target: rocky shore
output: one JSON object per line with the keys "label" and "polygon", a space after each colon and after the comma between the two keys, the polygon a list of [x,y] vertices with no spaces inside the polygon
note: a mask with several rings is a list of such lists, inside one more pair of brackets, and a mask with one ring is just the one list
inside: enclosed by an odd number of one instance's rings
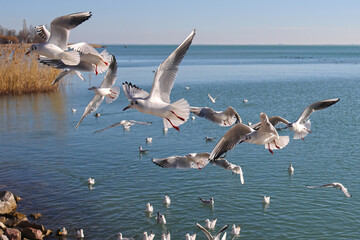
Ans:
{"label": "rocky shore", "polygon": [[[36,240],[40,240],[52,234],[51,230],[47,229],[42,225],[30,222],[27,216],[23,213],[17,212],[17,203],[22,199],[9,191],[0,191],[0,240],[19,240],[23,239]],[[40,213],[34,213],[29,215],[30,218],[36,219],[42,216]]]}

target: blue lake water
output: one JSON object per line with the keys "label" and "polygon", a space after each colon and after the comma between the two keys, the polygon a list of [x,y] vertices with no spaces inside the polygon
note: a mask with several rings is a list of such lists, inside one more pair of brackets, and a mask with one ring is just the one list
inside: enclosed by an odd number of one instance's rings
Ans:
{"label": "blue lake water", "polygon": [[[193,106],[209,106],[216,110],[225,110],[228,105],[234,107],[245,122],[259,122],[259,112],[266,112],[269,116],[278,115],[295,121],[306,106],[313,102],[329,98],[341,98],[337,104],[311,115],[312,131],[304,140],[292,140],[293,132],[281,130],[280,135],[289,135],[291,139],[289,145],[271,155],[262,145],[240,144],[227,154],[226,159],[232,163],[241,165],[246,183],[241,185],[239,177],[228,171],[209,165],[201,170],[181,170],[163,169],[152,163],[150,159],[197,152],[209,152],[228,129],[200,118],[190,119],[180,127],[180,133],[171,128],[167,134],[163,133],[162,119],[133,110],[121,111],[129,103],[123,92],[113,104],[103,103],[97,111],[102,114],[98,119],[91,115],[85,118],[77,131],[73,130],[94,93],[86,89],[92,85],[99,85],[104,75],[93,76],[85,83],[75,77],[62,88],[61,93],[15,97],[0,97],[0,190],[9,190],[23,197],[18,210],[25,213],[40,212],[44,215],[38,222],[53,230],[64,225],[71,233],[67,239],[74,239],[75,228],[84,228],[85,239],[116,239],[116,233],[122,232],[124,236],[141,236],[142,232],[152,230],[156,235],[155,239],[160,239],[162,233],[169,229],[173,239],[185,239],[185,233],[198,232],[197,239],[206,239],[194,223],[205,224],[205,219],[218,217],[217,230],[225,224],[242,224],[240,239],[358,239],[360,220],[360,208],[358,204],[360,193],[359,179],[360,175],[358,145],[360,138],[360,123],[358,90],[360,86],[360,46],[191,46],[180,67],[171,96],[172,102],[184,97]],[[150,92],[154,72],[158,66],[177,46],[108,46],[108,51],[116,56],[119,66],[116,86],[125,81],[132,82]],[[123,131],[121,126],[96,134],[92,133],[123,119],[152,122],[151,126],[134,126],[128,131]],[[342,182],[354,197],[346,198],[341,191],[330,188],[307,189],[305,185],[319,185],[332,182]],[[156,211],[165,214],[168,223],[164,226],[157,224],[155,219]],[[197,197],[216,199],[214,209],[201,204]],[[147,217],[144,212],[147,202],[154,204],[154,217]],[[263,194],[271,196],[271,204],[265,209],[261,203]],[[172,201],[168,208],[162,204],[163,195],[169,195]],[[91,176],[97,181],[92,190],[88,188],[87,180]],[[215,104],[209,102],[208,93],[214,96],[220,95]],[[140,145],[150,151],[140,157],[138,149]],[[296,172],[290,177],[287,170],[291,162]],[[145,137],[153,137],[153,144],[147,145],[145,141]],[[217,138],[215,142],[205,142],[205,136]],[[247,104],[242,103],[244,98],[249,100]],[[73,114],[71,108],[76,108],[77,112]]]}

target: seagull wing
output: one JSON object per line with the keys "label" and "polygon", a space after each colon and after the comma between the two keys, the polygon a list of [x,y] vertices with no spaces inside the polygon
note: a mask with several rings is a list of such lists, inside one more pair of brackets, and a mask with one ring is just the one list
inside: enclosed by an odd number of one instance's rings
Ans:
{"label": "seagull wing", "polygon": [[336,99],[330,99],[324,100],[317,102],[313,103],[306,107],[298,119],[297,122],[304,124],[311,114],[316,111],[321,110],[330,106],[336,103],[341,99],[338,98],[334,98]]}
{"label": "seagull wing", "polygon": [[345,196],[349,198],[353,196],[348,192],[348,191],[346,187],[343,186],[340,188],[345,195]]}
{"label": "seagull wing", "polygon": [[83,22],[87,20],[92,16],[91,12],[78,12],[80,13],[76,13],[63,16],[56,18],[52,21],[50,25],[51,27],[51,34],[49,39],[48,42],[49,43],[59,46],[62,50],[67,50],[67,46],[70,30],[74,28]]}
{"label": "seagull wing", "polygon": [[95,94],[95,95],[88,105],[85,109],[85,110],[81,118],[78,123],[75,127],[75,131],[77,129],[84,118],[88,115],[95,111],[100,105],[104,99],[106,97],[99,95]]}
{"label": "seagull wing", "polygon": [[82,53],[83,54],[90,54],[98,56],[100,56],[99,52],[93,47],[89,44],[85,42],[79,42],[81,43],[72,44],[68,46],[69,48],[77,51]]}
{"label": "seagull wing", "polygon": [[230,165],[231,167],[231,163],[229,163],[226,159],[222,158],[218,158],[220,159],[217,159],[213,161],[211,161],[212,164],[219,167],[223,168],[227,170],[229,170]]}
{"label": "seagull wing", "polygon": [[308,187],[306,188],[313,188],[328,187],[333,187],[333,185],[331,182],[330,184],[327,184],[316,186],[305,185]]}
{"label": "seagull wing", "polygon": [[149,93],[142,89],[131,83],[126,82],[124,83],[123,84],[123,90],[125,94],[129,101],[131,101],[135,99],[144,99],[148,97],[149,95]]}
{"label": "seagull wing", "polygon": [[211,160],[215,160],[221,156],[221,155],[234,148],[240,141],[242,136],[252,132],[253,130],[249,127],[241,123],[237,123],[239,124],[236,124],[228,130],[222,138],[221,138],[212,151],[209,158]]}
{"label": "seagull wing", "polygon": [[112,59],[108,70],[100,86],[100,88],[111,88],[114,84],[116,80],[117,74],[117,63],[115,57],[116,56],[112,56]]}
{"label": "seagull wing", "polygon": [[[290,123],[289,121],[279,116],[274,116],[269,118],[269,121],[274,127],[279,124],[282,123],[286,124],[286,125]],[[258,130],[260,127],[261,126],[261,122],[258,122],[258,123],[251,125],[251,128],[255,129],[253,130]]]}
{"label": "seagull wing", "polygon": [[208,92],[208,96],[213,103],[215,103],[215,101],[209,93]]}
{"label": "seagull wing", "polygon": [[228,224],[226,225],[220,229],[216,236],[215,235],[214,240],[219,240],[220,238],[221,233],[227,229],[229,225]]}
{"label": "seagull wing", "polygon": [[241,124],[242,120],[241,117],[239,115],[233,107],[229,106],[228,107],[223,113],[224,114],[227,116],[231,116],[235,117],[236,120],[233,122],[231,122],[230,121],[231,125],[235,122],[240,122]]}
{"label": "seagull wing", "polygon": [[196,223],[196,226],[201,229],[208,239],[209,240],[214,240],[213,236],[209,233],[209,231],[200,225],[201,224]]}
{"label": "seagull wing", "polygon": [[111,125],[105,128],[94,132],[95,133],[101,132],[107,129],[115,127],[122,124],[120,123],[122,122],[118,122],[116,123]]}
{"label": "seagull wing", "polygon": [[151,122],[141,122],[133,120],[129,120],[129,122],[136,124],[146,125],[150,125],[153,123]]}
{"label": "seagull wing", "polygon": [[173,157],[163,158],[158,158],[152,159],[152,162],[159,166],[164,168],[183,169],[187,169],[191,168],[191,163],[192,163],[191,159],[190,159],[185,156],[171,156]]}
{"label": "seagull wing", "polygon": [[173,86],[175,78],[177,74],[179,65],[187,52],[190,46],[195,35],[195,29],[178,48],[162,63],[161,63],[156,72],[154,78],[152,89],[150,93],[150,98],[157,98],[167,103],[170,103],[170,93]]}
{"label": "seagull wing", "polygon": [[35,26],[37,33],[37,34],[47,41],[48,41],[48,38],[49,40],[51,34],[50,33],[46,28],[44,25],[38,25],[40,26]]}

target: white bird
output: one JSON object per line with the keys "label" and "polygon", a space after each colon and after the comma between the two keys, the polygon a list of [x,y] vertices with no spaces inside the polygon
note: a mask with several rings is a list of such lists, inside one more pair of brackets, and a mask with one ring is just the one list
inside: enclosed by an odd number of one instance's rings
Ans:
{"label": "white bird", "polygon": [[152,162],[159,166],[164,168],[185,169],[193,168],[196,169],[200,169],[204,167],[209,163],[208,159],[210,155],[209,153],[189,153],[188,155],[182,156],[173,156],[165,158],[156,158],[152,159]]}
{"label": "white bird", "polygon": [[231,170],[233,174],[240,175],[240,181],[243,185],[244,183],[244,179],[243,172],[241,166],[233,164],[229,162],[225,159],[220,157],[221,158],[215,159],[217,160],[210,161],[213,165],[221,167],[227,170]]}
{"label": "white bird", "polygon": [[131,237],[130,238],[126,238],[122,236],[122,233],[118,233],[117,236],[117,240],[135,240],[135,238]]}
{"label": "white bird", "polygon": [[147,203],[146,206],[145,212],[148,213],[153,213],[153,206],[149,203]]}
{"label": "white bird", "polygon": [[71,109],[72,113],[74,113],[78,110],[74,108],[73,108]]}
{"label": "white bird", "polygon": [[191,119],[194,120],[195,120],[195,116],[191,116]]}
{"label": "white bird", "polygon": [[231,235],[237,236],[240,235],[241,227],[241,225],[236,226],[234,223],[232,226],[232,230]]}
{"label": "white bird", "polygon": [[147,137],[145,140],[147,141],[145,142],[149,144],[152,143],[152,138],[150,137]]}
{"label": "white bird", "polygon": [[217,98],[221,95],[218,95],[218,96],[214,98],[208,93],[208,97],[209,97],[212,103],[215,103]]}
{"label": "white bird", "polygon": [[206,119],[219,125],[224,127],[228,127],[232,125],[236,122],[242,122],[242,121],[239,115],[234,108],[233,108],[229,106],[225,111],[215,111],[212,109],[208,107],[190,107],[190,111],[195,115]]}
{"label": "white bird", "polygon": [[209,137],[205,137],[206,142],[213,141],[215,140],[215,138]]}
{"label": "white bird", "polygon": [[210,199],[208,200],[202,199],[200,196],[199,199],[203,204],[213,206],[214,204],[214,198],[210,197]]}
{"label": "white bird", "polygon": [[[92,16],[91,12],[79,12],[55,18],[50,25],[51,27],[50,36],[45,43],[41,43],[33,44],[30,48],[26,54],[33,52],[51,59],[57,59],[61,60],[64,64],[69,65],[77,65],[80,61],[80,54],[76,51],[65,51],[69,48],[67,46],[70,30],[87,20]],[[48,32],[45,34],[49,34]]]}
{"label": "white bird", "polygon": [[76,238],[84,238],[84,236],[83,229],[76,229]]}
{"label": "white bird", "polygon": [[227,234],[225,231],[223,235],[221,238],[221,240],[226,240]]}
{"label": "white bird", "polygon": [[191,88],[188,86],[186,86],[185,89],[188,90]]}
{"label": "white bird", "polygon": [[88,184],[90,185],[94,185],[95,183],[95,179],[90,177],[89,179],[88,177]]}
{"label": "white bird", "polygon": [[166,205],[170,205],[171,204],[171,200],[169,196],[165,195],[163,200],[163,204]]}
{"label": "white bird", "polygon": [[131,120],[122,120],[122,121],[115,123],[103,129],[95,131],[94,133],[96,133],[104,131],[104,130],[119,126],[120,125],[122,125],[124,130],[129,130],[131,126],[135,125],[136,124],[145,125],[149,125],[153,124],[150,122],[142,122]]}
{"label": "white bird", "polygon": [[263,198],[262,203],[265,204],[270,204],[270,196],[263,196]]}
{"label": "white bird", "polygon": [[144,231],[143,236],[143,240],[153,240],[155,236],[155,234],[153,234],[152,231],[150,235],[148,235],[146,231],[145,233]]}
{"label": "white bird", "polygon": [[139,146],[139,153],[141,154],[149,152],[148,151],[148,150],[142,148],[142,146]]}
{"label": "white bird", "polygon": [[290,164],[288,168],[289,173],[292,174],[294,173],[294,168],[292,164]]}
{"label": "white bird", "polygon": [[206,236],[208,240],[220,240],[220,236],[224,230],[225,231],[227,229],[229,225],[226,225],[222,228],[220,230],[215,236],[211,235],[209,231],[200,225],[201,224],[196,223],[196,226],[200,228]]}
{"label": "white bird", "polygon": [[194,232],[191,236],[188,232],[185,236],[185,240],[196,240],[196,232]]}
{"label": "white bird", "polygon": [[221,156],[221,155],[234,148],[238,144],[244,142],[256,144],[261,145],[265,145],[265,148],[269,150],[271,154],[274,154],[272,150],[284,148],[289,142],[289,136],[279,136],[274,126],[270,123],[268,118],[265,113],[260,113],[260,117],[261,123],[258,130],[254,130],[254,129],[242,123],[238,123],[229,129],[216,145],[212,151],[209,159],[214,160]]}
{"label": "white bird", "polygon": [[165,216],[159,213],[157,213],[157,218],[156,216],[157,223],[162,224],[166,224],[166,220]]}
{"label": "white bird", "polygon": [[99,113],[95,113],[94,116],[96,117],[100,117],[102,115]]}
{"label": "white bird", "polygon": [[210,229],[214,229],[216,225],[217,219],[218,218],[216,218],[212,220],[206,219],[205,222],[205,228]]}
{"label": "white bird", "polygon": [[195,35],[195,29],[187,38],[158,68],[155,74],[152,88],[150,94],[147,92],[130,83],[123,83],[123,89],[126,96],[130,102],[130,104],[122,110],[132,108],[136,109],[141,112],[157,116],[163,118],[164,130],[172,127],[179,131],[178,126],[186,122],[189,117],[189,104],[185,99],[181,99],[174,103],[170,103],[170,95],[178,69],[179,65],[187,52]]}
{"label": "white bird", "polygon": [[247,99],[243,99],[243,103],[247,103],[249,101]]}
{"label": "white bird", "polygon": [[349,198],[353,196],[349,193],[347,188],[343,186],[343,184],[335,182],[333,183],[331,183],[318,186],[311,186],[307,185],[308,188],[313,188],[328,187],[332,187],[336,189],[340,189],[344,194],[345,196]]}
{"label": "white bird", "polygon": [[89,88],[89,90],[93,90],[95,94],[95,95],[86,108],[81,118],[75,128],[75,130],[77,129],[84,118],[88,115],[96,110],[100,105],[103,101],[105,98],[107,103],[111,103],[112,102],[118,98],[120,92],[120,88],[118,87],[113,87],[114,84],[116,80],[117,68],[117,63],[115,57],[113,56],[111,63],[105,77],[100,86],[101,87],[95,87]]}
{"label": "white bird", "polygon": [[163,233],[161,239],[162,240],[171,240],[171,236],[169,231],[166,232],[168,233]]}

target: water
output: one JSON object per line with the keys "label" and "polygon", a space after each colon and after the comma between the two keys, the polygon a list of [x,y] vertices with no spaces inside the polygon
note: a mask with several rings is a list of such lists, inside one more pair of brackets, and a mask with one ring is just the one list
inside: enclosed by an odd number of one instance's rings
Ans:
{"label": "water", "polygon": [[[172,129],[163,135],[161,119],[132,110],[121,111],[129,103],[122,92],[118,100],[111,104],[102,103],[97,112],[101,112],[101,117],[87,116],[77,131],[73,129],[94,93],[85,89],[92,85],[99,85],[103,75],[99,75],[84,83],[75,77],[59,94],[38,95],[0,98],[0,190],[9,190],[23,197],[18,210],[25,213],[40,212],[44,215],[38,222],[54,230],[62,225],[68,228],[71,235],[66,239],[74,239],[75,228],[83,228],[87,239],[116,239],[116,232],[122,232],[124,236],[141,236],[141,232],[153,230],[157,240],[166,229],[170,231],[173,239],[184,239],[186,233],[198,232],[198,239],[206,239],[193,223],[203,224],[206,218],[218,218],[217,230],[225,224],[242,224],[241,239],[354,239],[358,233],[360,209],[357,203],[360,193],[358,160],[359,124],[359,105],[358,90],[360,86],[360,48],[356,46],[192,46],[182,62],[171,96],[172,102],[184,97],[193,106],[209,106],[217,110],[223,110],[229,105],[235,108],[245,122],[258,123],[260,111],[270,116],[279,115],[294,121],[306,106],[318,100],[339,97],[340,102],[311,116],[312,132],[304,140],[291,140],[288,146],[271,154],[262,146],[247,144],[239,145],[225,157],[231,162],[241,165],[244,172],[245,185],[241,185],[238,176],[210,165],[201,170],[175,170],[163,169],[153,164],[150,159],[194,152],[210,152],[217,142],[205,142],[205,136],[221,138],[227,130],[201,118],[191,119],[180,127],[181,133]],[[149,92],[152,83],[154,72],[159,64],[176,46],[109,46],[108,51],[116,55],[119,64],[117,86],[126,81],[131,81]],[[133,126],[130,131],[124,132],[121,126],[96,134],[92,133],[123,119],[153,122],[150,126]],[[354,197],[347,199],[338,189],[307,189],[305,185],[318,185],[335,181],[343,183]],[[201,204],[197,197],[214,197],[215,205],[213,209]],[[156,211],[165,214],[168,223],[164,227],[155,223]],[[144,212],[147,201],[153,204],[155,213],[153,217],[147,217]],[[265,209],[261,203],[263,195],[271,195],[271,204]],[[169,195],[173,203],[167,209],[162,203],[163,195]],[[87,182],[88,177],[95,177],[96,183],[93,189],[88,189]],[[139,157],[138,149],[139,144],[150,151]],[[207,97],[208,92],[213,96],[221,95],[213,105]],[[286,169],[291,162],[296,172],[290,177]],[[145,142],[145,137],[153,137],[153,143],[149,146]],[[281,135],[294,135],[289,131],[282,131]],[[71,114],[71,108],[77,108],[76,114]],[[250,101],[246,104],[242,103],[244,98]]]}

